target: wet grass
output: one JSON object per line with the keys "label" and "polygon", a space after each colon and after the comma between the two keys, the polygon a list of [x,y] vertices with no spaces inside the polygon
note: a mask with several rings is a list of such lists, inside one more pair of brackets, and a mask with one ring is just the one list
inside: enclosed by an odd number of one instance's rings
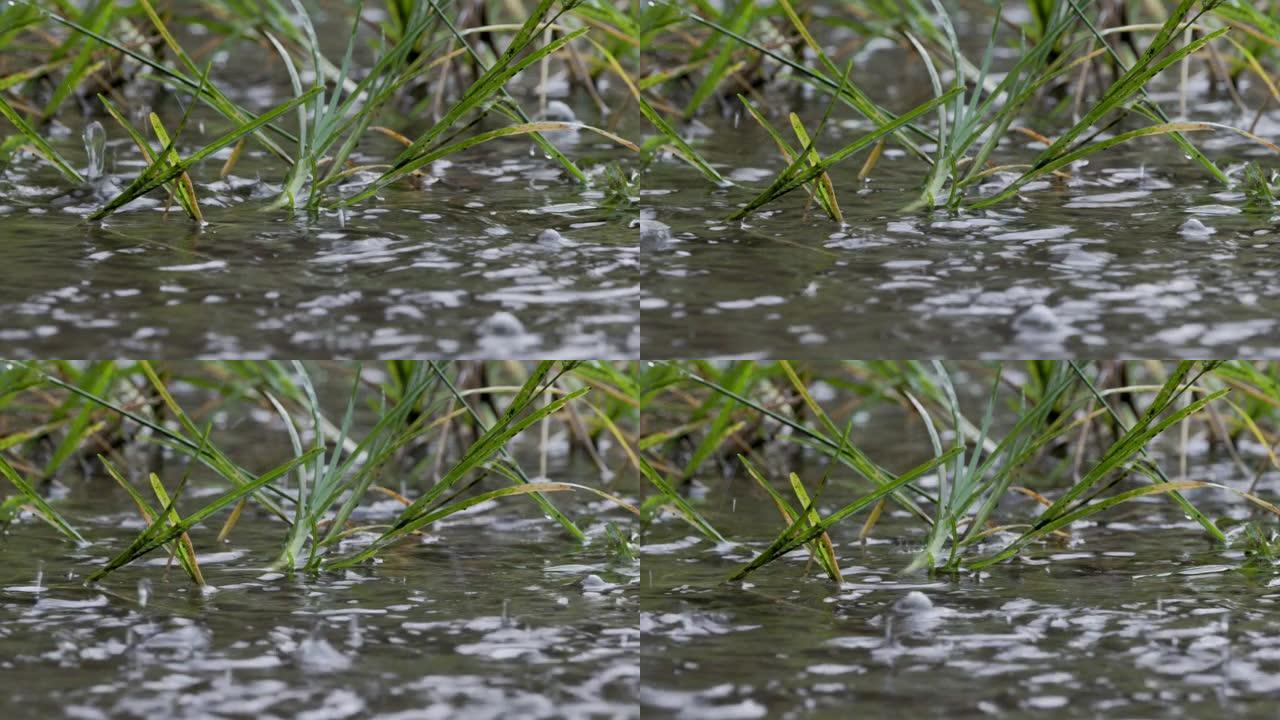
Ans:
{"label": "wet grass", "polygon": [[[94,583],[154,552],[167,552],[195,583],[203,584],[196,547],[232,536],[246,511],[273,520],[280,529],[280,553],[273,566],[286,572],[325,573],[360,566],[448,518],[486,503],[524,496],[562,530],[566,542],[602,542],[628,553],[631,532],[625,523],[593,538],[551,498],[558,493],[577,493],[638,514],[629,501],[635,486],[607,479],[631,477],[631,460],[608,460],[607,446],[634,443],[635,397],[628,388],[629,368],[604,362],[474,363],[394,362],[384,366],[258,362],[152,364],[144,362],[8,363],[0,379],[4,426],[0,436],[0,471],[16,491],[2,505],[9,532],[23,532],[24,517],[41,518],[74,543],[86,544],[74,518],[64,517],[45,493],[52,483],[115,481],[137,507],[146,526],[127,547],[119,548],[87,578]],[[255,410],[274,415],[278,434],[268,439],[275,464],[260,470],[261,458],[243,460],[244,446],[224,447],[225,427],[214,416],[242,417]],[[575,450],[589,454],[600,473],[599,482],[567,482],[546,477],[551,425],[563,428]],[[385,521],[364,511],[373,501],[387,496],[403,504],[401,512]],[[514,447],[539,453],[539,472],[526,470]],[[198,471],[201,492],[192,497],[189,489]],[[350,388],[333,397],[336,382]]]}
{"label": "wet grass", "polygon": [[[634,151],[640,148],[615,132],[571,119],[548,118],[546,80],[552,67],[561,68],[590,95],[603,116],[615,123],[625,105],[614,107],[596,87],[611,72],[626,76],[637,46],[630,16],[604,0],[472,1],[303,3],[299,0],[248,3],[226,0],[179,3],[97,1],[82,4],[13,2],[0,11],[0,113],[17,132],[0,145],[0,159],[28,149],[55,167],[70,186],[101,188],[103,134],[130,137],[145,166],[123,189],[107,188],[108,198],[89,218],[98,221],[161,189],[195,221],[202,221],[199,199],[187,174],[218,156],[221,176],[229,176],[248,147],[266,152],[279,168],[281,188],[271,208],[329,211],[373,200],[390,187],[418,182],[431,164],[492,141],[524,137],[572,182],[607,185],[611,174],[598,167],[583,168],[556,145],[555,134],[583,130]],[[216,58],[245,51],[276,55],[278,80],[293,91],[273,107],[255,113],[233,98],[247,90]],[[83,130],[90,167],[83,172],[55,138],[61,125]],[[194,138],[189,120],[196,106],[220,119],[213,141]],[[316,25],[323,14],[328,24],[348,28],[341,52],[334,53]],[[177,101],[181,123],[166,129],[149,105]],[[404,146],[394,158],[374,158],[368,146],[388,138]],[[408,137],[404,118],[430,118],[424,130]]]}
{"label": "wet grass", "polygon": [[[896,161],[920,166],[919,197],[903,203],[906,208],[982,209],[1004,203],[1070,174],[1083,160],[1123,144],[1161,137],[1224,187],[1266,187],[1268,196],[1276,184],[1275,159],[1280,150],[1273,140],[1253,132],[1262,114],[1280,102],[1274,78],[1280,55],[1280,16],[1275,5],[1184,0],[1172,6],[1135,2],[1037,2],[1005,12],[1005,4],[917,3],[815,3],[739,1],[715,5],[696,1],[654,3],[640,15],[647,61],[640,82],[649,105],[681,120],[752,117],[778,146],[785,167],[766,188],[745,187],[753,195],[730,219],[740,219],[803,187],[829,217],[842,222],[837,195],[842,190],[827,173],[833,165],[860,157],[859,181],[871,177],[889,145],[905,151]],[[899,111],[878,103],[863,49],[873,42],[890,43],[934,99]],[[1196,145],[1196,134],[1233,133],[1265,148],[1270,159],[1259,174],[1250,173],[1230,155],[1212,159]],[[1216,92],[1231,97],[1245,122],[1224,122],[1222,117],[1198,118],[1187,109],[1190,68],[1201,68]],[[857,141],[826,152],[828,118],[843,119],[851,112],[868,132]],[[719,186],[732,184],[688,143],[677,144],[674,127],[662,126],[660,130],[681,156]],[[798,128],[794,112],[818,103],[828,107],[819,128]],[[1178,109],[1165,108],[1154,96],[1173,87],[1181,95]],[[774,126],[796,127],[795,147]],[[975,36],[988,38],[973,61]],[[1043,148],[1028,158],[1027,137]]]}
{"label": "wet grass", "polygon": [[[1277,506],[1257,485],[1264,472],[1280,470],[1275,448],[1280,439],[1280,365],[1237,361],[1163,363],[1038,361],[964,365],[888,361],[831,363],[668,363],[652,365],[642,376],[642,446],[653,491],[645,505],[652,523],[667,509],[716,543],[756,543],[759,537],[730,537],[712,526],[693,497],[720,507],[728,502],[719,492],[733,493],[733,502],[761,502],[778,506],[784,522],[772,542],[729,578],[736,581],[804,546],[833,581],[840,577],[828,530],[837,523],[861,519],[860,538],[871,536],[886,506],[919,523],[920,544],[905,572],[973,573],[1017,557],[1027,549],[1068,538],[1074,524],[1143,498],[1165,498],[1217,545],[1269,546],[1276,536]],[[876,447],[859,448],[868,422],[894,408],[916,448],[897,458]],[[1193,478],[1187,460],[1193,435],[1233,460],[1236,482]],[[1211,516],[1194,501],[1202,490],[1255,509],[1251,521]],[[729,482],[689,495],[694,485],[718,472]],[[793,506],[778,488],[789,486],[797,501]],[[814,465],[824,469],[815,483]]]}

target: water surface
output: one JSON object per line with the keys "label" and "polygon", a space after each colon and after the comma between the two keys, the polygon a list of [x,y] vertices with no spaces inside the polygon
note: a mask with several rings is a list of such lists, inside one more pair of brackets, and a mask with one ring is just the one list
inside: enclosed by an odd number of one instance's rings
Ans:
{"label": "water surface", "polygon": [[[269,717],[340,718],[556,717],[638,718],[638,563],[614,557],[606,541],[578,546],[527,503],[487,504],[381,556],[378,563],[339,574],[286,576],[268,568],[279,552],[282,525],[248,514],[226,545],[215,545],[216,526],[192,533],[209,588],[203,592],[158,554],[113,574],[97,586],[84,587],[84,576],[128,543],[143,526],[124,493],[106,488],[107,479],[96,477],[73,489],[59,506],[93,543],[86,548],[69,548],[35,520],[27,519],[0,540],[0,666],[6,684],[0,714],[11,717],[136,718],[167,716],[214,718]],[[604,522],[626,523],[605,505],[555,498],[594,538],[604,531]],[[400,507],[389,499],[362,513],[357,522],[386,522]]]}
{"label": "water surface", "polygon": [[[1250,572],[1243,551],[1214,548],[1194,525],[1161,501],[1134,503],[1072,527],[1071,539],[1035,546],[1019,560],[993,567],[980,576],[903,575],[921,540],[919,524],[887,513],[866,545],[857,542],[861,515],[838,525],[832,536],[846,583],[835,586],[799,551],[733,585],[724,579],[766,546],[782,526],[778,514],[761,492],[729,481],[711,481],[707,517],[723,531],[747,544],[712,546],[675,519],[657,526],[646,538],[641,562],[642,703],[646,717],[708,718],[807,717],[1272,717],[1280,682],[1280,580],[1269,564]],[[1194,499],[1213,516],[1248,517],[1237,503],[1198,494]],[[1029,502],[1012,501],[1000,510],[1034,514]],[[848,489],[831,488],[828,505],[853,498]],[[1220,466],[1215,476],[1244,488]]]}

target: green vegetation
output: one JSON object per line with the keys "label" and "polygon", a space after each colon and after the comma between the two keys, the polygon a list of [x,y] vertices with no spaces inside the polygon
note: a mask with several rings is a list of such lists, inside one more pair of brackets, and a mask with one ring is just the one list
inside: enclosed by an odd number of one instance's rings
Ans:
{"label": "green vegetation", "polygon": [[[1280,7],[1273,3],[1180,1],[1174,5],[1123,0],[1100,2],[1074,0],[1019,3],[866,2],[835,3],[794,0],[737,0],[716,4],[699,0],[651,3],[639,16],[646,61],[638,85],[660,132],[644,146],[650,151],[665,144],[717,185],[731,185],[694,144],[681,139],[673,123],[722,116],[758,123],[777,146],[786,166],[766,188],[756,188],[731,219],[741,218],[802,187],[832,220],[843,219],[829,170],[865,150],[858,180],[872,176],[887,145],[903,149],[902,161],[919,168],[920,196],[909,207],[986,208],[1012,199],[1033,183],[1066,177],[1076,163],[1121,144],[1162,135],[1206,174],[1226,186],[1244,186],[1252,196],[1272,194],[1275,176],[1245,171],[1230,155],[1213,159],[1196,147],[1195,134],[1232,132],[1266,148],[1271,159],[1280,149],[1272,140],[1251,132],[1264,112],[1280,103],[1280,91],[1274,79],[1280,64]],[[884,107],[867,59],[872,40],[888,47],[934,97],[913,107]],[[1239,127],[1187,112],[1188,78],[1193,64],[1252,121]],[[871,128],[852,142],[838,139],[835,151],[820,150],[834,134],[828,125],[852,113],[856,126]],[[795,113],[805,106],[825,109],[816,127],[805,128]],[[1153,89],[1180,93],[1178,109],[1162,107]],[[1043,148],[1029,157],[1023,145],[1028,137]],[[987,38],[979,56],[974,54],[974,36]],[[776,126],[782,124],[794,131],[794,146]]]}
{"label": "green vegetation", "polygon": [[[0,376],[0,471],[18,492],[0,505],[9,523],[26,511],[48,522],[72,542],[87,543],[74,518],[66,517],[40,492],[50,481],[116,483],[137,507],[147,525],[127,547],[120,548],[87,578],[93,583],[155,551],[167,551],[196,583],[203,584],[197,548],[231,536],[244,512],[255,512],[280,527],[279,569],[313,574],[361,565],[439,521],[489,501],[524,495],[571,541],[587,542],[586,533],[551,499],[555,493],[588,493],[633,513],[630,457],[606,461],[603,447],[634,444],[635,388],[628,366],[606,362],[456,363],[398,361],[370,368],[340,363],[224,362],[155,364],[144,362],[6,362]],[[553,481],[545,477],[550,423],[564,426],[574,443],[592,458],[601,476],[623,479],[612,484]],[[269,449],[225,443],[216,415],[243,418],[253,407],[275,415],[279,433],[265,439]],[[404,504],[401,513],[383,523],[360,513],[375,497],[389,496]],[[629,530],[616,526],[597,539],[624,555],[630,551]],[[532,475],[517,458],[517,448],[539,452],[542,471]],[[173,459],[182,472],[156,468],[157,458]],[[185,493],[197,472],[202,493]]]}
{"label": "green vegetation", "polygon": [[[1149,495],[1169,500],[1215,544],[1239,543],[1255,557],[1271,553],[1279,507],[1258,493],[1257,480],[1265,471],[1280,470],[1280,364],[1239,361],[1160,363],[1039,361],[957,365],[939,362],[848,362],[838,363],[676,362],[651,365],[641,375],[643,431],[639,442],[653,492],[644,505],[650,523],[661,509],[672,511],[714,542],[756,542],[758,537],[726,537],[686,495],[689,484],[715,464],[733,478],[735,498],[778,505],[784,525],[771,544],[731,578],[737,580],[804,546],[829,576],[838,581],[839,570],[828,529],[861,513],[863,538],[871,534],[887,505],[919,522],[921,546],[906,571],[952,572],[981,570],[1010,559],[1032,547],[1068,532],[1073,523]],[[860,447],[865,431],[853,417],[897,409],[921,452],[914,460],[886,456],[875,447]],[[1241,484],[1191,478],[1186,465],[1191,427],[1205,427],[1211,441],[1227,449]],[[1252,523],[1211,517],[1194,503],[1195,492],[1214,489],[1260,512]],[[787,468],[799,452],[818,459],[827,468],[819,482]],[[786,476],[797,500],[793,506],[776,488]],[[1024,497],[1034,498],[1038,504],[1027,509]]]}
{"label": "green vegetation", "polygon": [[[102,219],[162,187],[194,221],[203,218],[190,174],[218,156],[222,177],[231,173],[248,147],[267,153],[280,172],[281,189],[272,206],[320,211],[368,201],[390,186],[417,181],[431,163],[502,138],[527,137],[573,181],[610,185],[608,166],[584,167],[556,146],[555,134],[584,129],[634,151],[639,148],[615,132],[572,120],[534,119],[546,113],[547,93],[517,83],[562,67],[589,93],[603,115],[619,118],[626,109],[595,88],[609,73],[627,74],[618,57],[633,63],[637,45],[632,19],[607,0],[445,0],[336,3],[324,9],[301,0],[172,2],[96,0],[82,3],[19,1],[0,8],[0,113],[17,132],[0,145],[0,162],[25,147],[45,159],[73,186],[91,186],[101,170],[103,142],[97,118],[136,145],[143,169],[121,190],[115,189],[90,219]],[[216,57],[256,52],[266,66],[274,62],[275,83],[293,92],[262,112],[251,111],[240,98],[251,88],[233,74],[243,73],[244,63],[228,68]],[[83,173],[55,131],[60,124],[84,131],[90,168]],[[317,26],[323,13],[328,28],[343,27],[343,48],[335,53]],[[374,159],[376,141],[389,138],[403,146],[397,156]],[[217,130],[194,132],[196,112]],[[168,128],[150,106],[179,120]]]}

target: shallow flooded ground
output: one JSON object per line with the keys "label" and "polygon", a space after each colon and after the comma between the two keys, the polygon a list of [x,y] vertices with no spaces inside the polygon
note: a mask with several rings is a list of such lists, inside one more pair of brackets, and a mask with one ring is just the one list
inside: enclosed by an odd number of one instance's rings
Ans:
{"label": "shallow flooded ground", "polygon": [[[616,559],[602,542],[584,548],[567,539],[528,503],[487,504],[382,557],[379,563],[339,575],[287,577],[266,568],[279,555],[279,524],[248,518],[223,547],[212,543],[217,527],[192,534],[209,588],[203,593],[160,555],[115,573],[97,587],[83,587],[84,575],[127,544],[143,526],[126,496],[106,489],[108,478],[92,478],[59,504],[94,544],[72,549],[33,521],[11,529],[4,542],[0,582],[0,638],[5,716],[116,717],[477,717],[638,717],[638,563]],[[609,521],[626,523],[604,507],[558,499],[561,506],[598,519],[583,526],[594,536]],[[381,508],[389,519],[401,507],[390,499]],[[375,522],[385,518],[376,512],[363,516]]]}
{"label": "shallow flooded ground", "polygon": [[[674,241],[660,251],[645,251],[642,309],[645,357],[753,356],[758,357],[1113,357],[1119,354],[1193,357],[1280,354],[1274,339],[1280,297],[1276,290],[1279,215],[1246,208],[1243,193],[1225,193],[1185,165],[1159,162],[1170,154],[1154,143],[1148,149],[1117,154],[1093,164],[1070,186],[1028,193],[1027,199],[981,213],[901,213],[915,195],[914,177],[883,169],[863,193],[847,193],[845,228],[793,197],[740,223],[723,219],[750,196],[742,191],[717,191],[686,171],[651,175],[646,184],[647,213],[671,227]],[[776,160],[761,156],[758,174],[777,169]],[[856,166],[836,180],[855,188]]]}
{"label": "shallow flooded ground", "polygon": [[[760,538],[746,546],[712,546],[675,520],[650,533],[641,552],[642,705],[646,716],[695,718],[904,717],[1271,717],[1280,683],[1280,582],[1272,569],[1245,573],[1243,552],[1214,549],[1195,524],[1168,511],[1168,502],[1143,503],[1102,517],[1101,523],[1073,526],[1071,540],[1036,547],[1020,559],[989,568],[980,578],[901,575],[919,545],[919,527],[900,518],[883,520],[866,546],[856,541],[863,517],[850,518],[831,533],[846,583],[835,587],[800,551],[749,576],[741,585],[723,580],[761,550],[781,527],[779,515],[762,494],[742,485],[740,495],[715,485],[720,501],[705,514],[724,531]],[[1214,507],[1216,511],[1238,517],[1243,507]]]}
{"label": "shallow flooded ground", "polygon": [[[443,167],[424,189],[402,188],[387,192],[382,201],[316,217],[265,208],[276,194],[249,164],[230,179],[218,179],[215,167],[199,183],[209,225],[198,229],[175,207],[166,214],[158,201],[91,225],[82,218],[97,206],[68,193],[47,173],[11,169],[0,178],[0,218],[10,276],[0,294],[4,341],[27,357],[98,357],[122,354],[163,357],[372,357],[447,356],[526,357],[540,354],[568,357],[625,357],[638,353],[638,248],[630,214],[601,206],[602,193],[567,183],[544,159],[529,156],[529,143],[515,140]],[[555,230],[558,239],[538,241],[546,230]]]}

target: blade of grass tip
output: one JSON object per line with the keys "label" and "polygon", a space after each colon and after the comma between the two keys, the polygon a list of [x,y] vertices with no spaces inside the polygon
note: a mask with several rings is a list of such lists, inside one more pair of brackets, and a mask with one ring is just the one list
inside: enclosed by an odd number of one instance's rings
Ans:
{"label": "blade of grass tip", "polygon": [[0,471],[37,511],[40,517],[69,539],[79,544],[87,544],[86,539],[66,521],[7,461],[0,457]]}
{"label": "blade of grass tip", "polygon": [[175,178],[206,158],[252,133],[309,100],[319,93],[319,89],[313,88],[300,96],[292,99],[261,115],[255,119],[225,134],[187,158],[169,168],[163,172],[151,177],[141,176],[109,203],[88,217],[90,221],[98,221],[108,216],[117,210]]}
{"label": "blade of grass tip", "polygon": [[[814,182],[815,193],[828,216],[835,221],[843,223],[843,216],[837,201],[833,184],[828,173],[824,172]],[[798,115],[792,111],[789,117],[793,130],[797,137],[798,142],[805,146],[812,147],[813,143],[810,139]],[[820,163],[820,156],[816,149],[811,149],[807,156],[811,165],[815,166]]]}
{"label": "blade of grass tip", "polygon": [[[815,168],[815,164],[807,161],[815,151],[814,141],[808,141],[789,164],[775,179],[767,193],[792,181],[800,172],[802,168]],[[815,136],[820,135],[835,107],[838,99],[834,95],[828,103],[815,131]],[[846,83],[853,68],[853,62],[851,58],[842,77],[842,83]],[[808,181],[798,183],[797,187],[804,186]]]}
{"label": "blade of grass tip", "polygon": [[[1226,538],[1220,529],[1206,516],[1176,491],[1172,496],[1186,514],[1197,521],[1210,535],[1220,542],[1225,542]],[[1183,362],[1163,387],[1148,412],[1149,415],[1154,408],[1167,406],[1172,399],[1178,383],[1190,373],[1190,364]],[[1122,430],[1127,433],[1133,429],[1127,428],[1117,412],[1107,403],[1091,380],[1087,377],[1073,360],[1069,365],[1072,369]],[[1224,389],[1193,402],[1180,410],[1172,416],[1179,419],[1188,417],[1207,405],[1215,399],[1225,396],[1229,391]],[[1155,462],[1151,460],[1143,442],[1137,453],[1147,460],[1160,480],[1167,484],[1170,480]],[[1187,384],[1187,388],[1205,374],[1216,369],[1217,364],[1209,364],[1202,367],[1201,372]],[[1174,423],[1165,420],[1165,427]]]}
{"label": "blade of grass tip", "polygon": [[1036,538],[1050,533],[1086,517],[1124,502],[1149,495],[1161,494],[1206,487],[1211,485],[1202,481],[1175,481],[1169,483],[1144,486],[1117,494],[1083,507],[1059,517],[1042,527],[1029,531],[1025,541],[1021,537],[996,554],[971,563],[968,568],[973,571],[977,571],[1012,558],[1028,543]]}
{"label": "blade of grass tip", "polygon": [[655,487],[666,502],[675,507],[682,518],[709,539],[718,543],[727,542],[726,538],[713,526],[686,500],[670,484],[667,480],[642,457],[639,457],[639,466],[641,474]]}
{"label": "blade of grass tip", "polygon": [[[508,496],[530,494],[539,494],[577,490],[586,490],[598,494],[603,494],[599,491],[585,486],[561,482],[539,482],[501,488],[490,491],[446,505],[419,516],[404,525],[400,534],[407,535],[441,519],[489,501]],[[333,571],[350,568],[372,559],[385,545],[376,542],[360,551],[322,563],[324,570]],[[606,498],[614,499],[609,494],[603,493]],[[622,503],[626,508],[631,506]]]}
{"label": "blade of grass tip", "polygon": [[[800,523],[805,521],[800,518],[752,561],[730,577],[729,581],[741,580],[745,576],[819,536],[836,523],[881,499],[893,491],[914,481],[936,467],[950,460],[958,451],[953,447],[942,456],[930,460],[906,472],[870,493],[847,505],[804,532],[796,535]],[[808,513],[813,508],[807,507],[801,512]]]}
{"label": "blade of grass tip", "polygon": [[[504,58],[519,51],[534,37],[541,32],[533,28],[538,22],[537,18],[545,16],[551,4],[550,0],[542,0],[505,51]],[[588,178],[578,167],[553,144],[536,132],[532,138],[541,149],[554,159],[581,183],[588,183]],[[440,8],[436,0],[430,0],[432,6],[458,42],[464,46],[468,53],[485,72],[489,71],[481,57],[465,39],[447,15]],[[509,93],[503,84],[498,91],[521,122],[530,123],[531,119]],[[547,22],[547,26],[554,24],[559,14]],[[527,28],[533,29],[529,35],[525,34]]]}
{"label": "blade of grass tip", "polygon": [[865,543],[879,520],[887,503],[887,499],[881,498],[872,508],[858,535],[859,542]]}
{"label": "blade of grass tip", "polygon": [[[109,475],[125,490],[137,507],[144,520],[149,524],[156,523],[159,514],[104,454],[97,455]],[[199,568],[193,546],[190,541],[189,534],[184,533],[173,548],[188,576],[199,585],[204,586],[205,582]],[[156,475],[152,473],[150,477],[151,484],[159,502],[169,508],[168,518],[171,524],[179,521],[175,506],[176,500],[171,500]],[[193,466],[189,464],[178,488],[184,487],[189,478]],[[201,439],[202,445],[206,444],[212,425],[206,427]]]}
{"label": "blade of grass tip", "polygon": [[796,189],[860,150],[876,142],[881,138],[951,99],[961,91],[953,88],[944,94],[931,99],[896,118],[825,158],[819,163],[793,177],[780,176],[773,186],[763,192],[741,209],[730,216],[729,220],[738,220],[766,204]]}
{"label": "blade of grass tip", "polygon": [[[174,192],[184,210],[192,220],[203,224],[204,220],[196,195],[195,188],[188,173],[183,172],[174,183]],[[158,115],[152,111],[149,116],[150,122],[158,140],[162,146],[169,147],[173,144]],[[162,159],[163,163],[171,167],[181,161],[177,151],[170,149]]]}
{"label": "blade of grass tip", "polygon": [[222,543],[227,541],[238,522],[248,502],[248,498],[241,498],[235,505],[219,532],[216,538],[216,543]]}
{"label": "blade of grass tip", "polygon": [[[772,486],[763,475],[744,455],[738,454],[737,456],[749,475],[771,498],[788,526],[792,525],[799,515],[792,505],[779,493]],[[839,575],[838,565],[834,564],[834,551],[831,547],[831,558],[827,557],[827,547],[819,548],[816,543],[809,543],[810,555],[821,564],[830,577],[836,579]],[[799,500],[804,505],[808,505],[810,501],[806,495]],[[792,473],[792,483],[798,482],[798,478]],[[817,523],[816,512],[810,522]],[[825,540],[829,542],[829,535],[824,535]],[[797,494],[803,491],[803,486]]]}
{"label": "blade of grass tip", "polygon": [[155,522],[128,547],[87,579],[87,583],[96,582],[105,576],[164,545],[186,532],[213,514],[264,487],[290,472],[297,466],[310,460],[318,453],[313,449],[302,456],[291,459],[243,485],[231,489],[203,507],[175,524],[167,524],[166,516],[172,508],[172,503],[161,511]]}
{"label": "blade of grass tip", "polygon": [[[811,543],[812,551],[831,579],[838,583],[843,582],[829,533],[823,532],[815,542]],[[806,517],[810,525],[817,526],[820,522],[820,517],[816,509],[811,500],[798,475],[793,472],[789,474],[789,480],[799,503],[810,508]]]}
{"label": "blade of grass tip", "polygon": [[[192,580],[199,586],[205,586],[205,582],[198,563],[194,547],[191,541],[189,533],[183,532],[176,540],[175,551],[184,569]],[[150,472],[149,478],[152,489],[160,503],[169,508],[167,519],[170,525],[175,525],[181,521],[180,515],[174,507],[158,475]]]}
{"label": "blade of grass tip", "polygon": [[[499,420],[499,424],[491,427],[486,424],[472,406],[462,395],[437,362],[431,362],[429,367],[443,383],[455,399],[468,413],[486,435],[514,419],[515,415],[537,395],[541,394],[551,387],[563,373],[572,371],[576,367],[575,363],[562,364],[560,372],[538,390],[538,384],[550,375],[552,367],[550,362],[540,363]],[[567,515],[562,512],[547,498],[534,493],[533,498],[543,512],[556,521],[568,532],[579,541],[584,541],[586,536]],[[496,451],[517,473],[526,482],[531,482],[502,441]],[[556,410],[549,410],[551,404],[545,406],[538,411],[548,416],[578,397],[586,395],[588,391],[584,388],[554,402]]]}
{"label": "blade of grass tip", "polygon": [[4,98],[0,94],[0,112],[26,139],[31,145],[69,181],[78,186],[86,185],[86,181],[83,176],[70,165]]}
{"label": "blade of grass tip", "polygon": [[[785,140],[780,133],[749,101],[745,96],[738,94],[738,98],[746,108],[751,116],[772,138],[789,167],[796,164],[796,152]],[[811,196],[818,198],[828,215],[834,217],[827,205],[825,196],[811,192]],[[825,184],[815,184],[817,189],[825,193],[827,189]],[[801,142],[808,144],[807,133]],[[833,186],[831,190],[832,197],[834,197],[834,191]],[[826,179],[829,185],[829,177],[823,175]],[[798,119],[793,112],[792,118]]]}

